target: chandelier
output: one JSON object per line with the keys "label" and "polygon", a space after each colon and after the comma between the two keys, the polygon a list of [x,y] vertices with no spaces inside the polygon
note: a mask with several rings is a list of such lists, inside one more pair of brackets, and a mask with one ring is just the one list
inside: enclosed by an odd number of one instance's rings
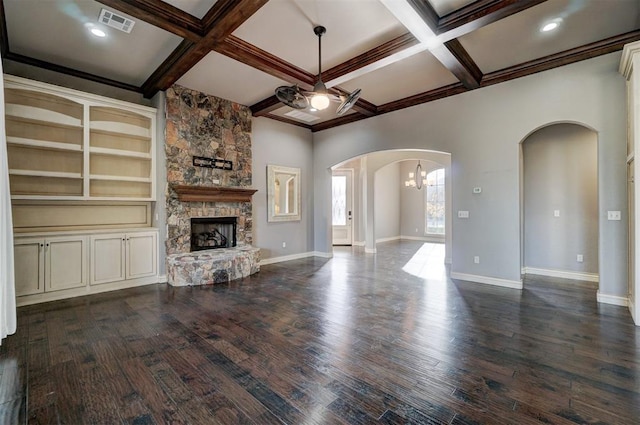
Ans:
{"label": "chandelier", "polygon": [[409,172],[409,179],[405,181],[405,187],[416,187],[419,191],[427,182],[426,175],[427,175],[426,171],[423,171],[421,165],[419,160],[416,167],[415,172]]}

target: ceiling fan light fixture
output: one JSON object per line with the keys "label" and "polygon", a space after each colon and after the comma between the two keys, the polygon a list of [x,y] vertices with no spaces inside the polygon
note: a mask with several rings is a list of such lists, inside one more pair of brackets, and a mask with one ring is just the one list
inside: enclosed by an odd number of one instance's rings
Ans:
{"label": "ceiling fan light fixture", "polygon": [[317,110],[322,110],[326,109],[329,105],[330,104],[330,100],[327,94],[319,93],[315,93],[317,94],[314,94],[310,101],[311,106]]}

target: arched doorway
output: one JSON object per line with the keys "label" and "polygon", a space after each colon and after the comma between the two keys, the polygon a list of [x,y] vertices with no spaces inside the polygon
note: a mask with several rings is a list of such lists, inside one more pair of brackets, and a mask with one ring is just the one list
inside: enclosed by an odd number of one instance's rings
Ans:
{"label": "arched doorway", "polygon": [[567,123],[560,123],[546,126],[535,131],[525,138],[521,144],[522,160],[522,267],[524,275],[538,275],[595,282],[599,281],[598,232],[598,136],[596,132],[582,125]]}

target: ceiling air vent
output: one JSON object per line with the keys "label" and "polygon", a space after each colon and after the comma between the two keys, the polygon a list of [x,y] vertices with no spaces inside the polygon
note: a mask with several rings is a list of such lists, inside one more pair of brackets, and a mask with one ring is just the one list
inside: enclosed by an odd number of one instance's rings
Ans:
{"label": "ceiling air vent", "polygon": [[98,21],[103,24],[127,33],[130,33],[135,23],[135,22],[121,15],[112,12],[105,9],[101,9]]}
{"label": "ceiling air vent", "polygon": [[283,114],[286,116],[298,119],[306,122],[309,123],[319,120],[320,118],[308,113],[302,112],[298,110],[293,110]]}

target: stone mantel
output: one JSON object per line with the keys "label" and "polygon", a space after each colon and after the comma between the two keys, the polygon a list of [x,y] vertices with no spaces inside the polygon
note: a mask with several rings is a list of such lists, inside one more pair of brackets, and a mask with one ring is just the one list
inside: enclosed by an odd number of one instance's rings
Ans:
{"label": "stone mantel", "polygon": [[251,202],[251,197],[258,189],[231,188],[225,187],[216,187],[185,185],[172,185],[172,187],[178,195],[178,199],[183,202]]}

